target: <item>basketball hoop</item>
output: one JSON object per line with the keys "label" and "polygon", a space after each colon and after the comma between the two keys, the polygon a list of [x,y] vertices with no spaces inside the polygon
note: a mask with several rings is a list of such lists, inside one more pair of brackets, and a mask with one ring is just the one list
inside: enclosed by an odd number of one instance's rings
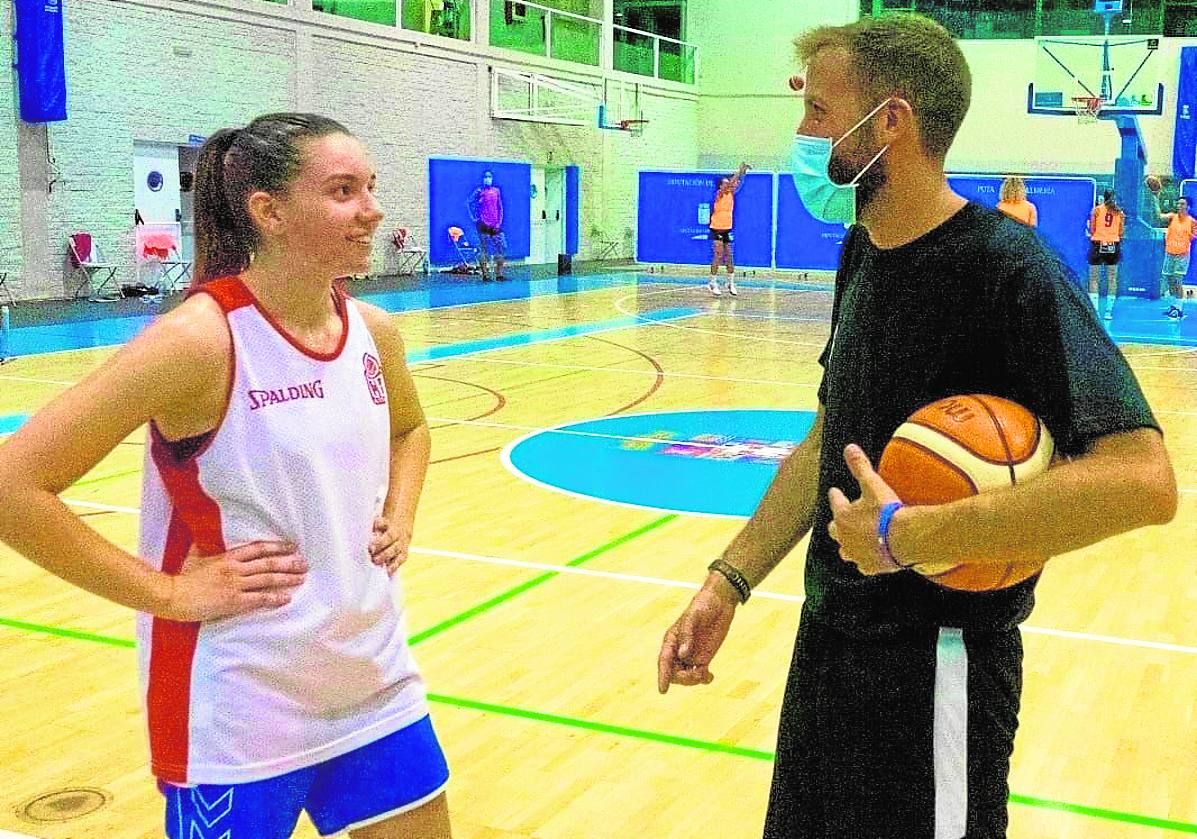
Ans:
{"label": "basketball hoop", "polygon": [[1077,118],[1078,124],[1083,125],[1097,124],[1104,101],[1099,97],[1080,96],[1071,98]]}
{"label": "basketball hoop", "polygon": [[620,130],[639,134],[643,132],[643,127],[650,121],[646,119],[623,119],[618,124]]}

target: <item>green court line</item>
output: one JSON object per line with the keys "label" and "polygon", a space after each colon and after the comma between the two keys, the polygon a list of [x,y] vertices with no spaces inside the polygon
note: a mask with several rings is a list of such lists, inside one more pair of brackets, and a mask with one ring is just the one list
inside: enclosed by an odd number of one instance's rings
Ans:
{"label": "green court line", "polygon": [[19,621],[0,617],[0,626],[80,640],[89,641],[102,644],[124,648],[135,648],[136,644],[131,640],[60,628]]}
{"label": "green court line", "polygon": [[118,478],[142,473],[142,467],[136,469],[114,473],[85,480],[80,480],[71,485],[71,489],[88,485],[99,483]]}
{"label": "green court line", "polygon": [[[444,621],[418,633],[410,637],[409,644],[414,646],[451,628],[475,617],[559,575],[561,572],[546,572]],[[675,513],[660,518],[585,553],[567,562],[565,567],[577,567],[594,558],[616,548],[672,521],[678,517]]]}
{"label": "green court line", "polygon": [[705,741],[622,726],[516,708],[437,694],[429,694],[428,699],[433,702],[474,710],[616,735],[680,746],[711,752],[720,753],[766,761],[772,761],[775,755],[771,752],[750,749],[719,742]]}
{"label": "green court line", "polygon": [[[428,694],[429,701],[456,707],[598,732],[765,761],[773,761],[776,753],[735,746],[720,742],[706,741],[581,719],[436,694]],[[1011,793],[1007,800],[1012,804],[1055,810],[1072,814],[1189,834],[1197,834],[1197,824],[1163,819]]]}
{"label": "green court line", "polygon": [[1046,809],[1052,809],[1073,814],[1178,832],[1197,835],[1197,824],[1169,820],[1087,806],[1055,801],[1027,796],[1012,793],[1009,798],[1010,803]]}
{"label": "green court line", "polygon": [[[428,694],[428,700],[434,703],[584,730],[762,761],[772,761],[775,753],[745,748],[715,741],[707,741],[553,714],[437,694]],[[1011,793],[1008,800],[1011,804],[1055,810],[1069,814],[1193,835],[1197,835],[1197,824],[1170,820]],[[130,640],[0,618],[0,626],[126,648],[134,648],[136,643]],[[500,596],[422,633],[426,637],[448,628],[555,576],[557,572],[542,575]],[[570,564],[579,564],[666,522],[660,520],[572,560]]]}

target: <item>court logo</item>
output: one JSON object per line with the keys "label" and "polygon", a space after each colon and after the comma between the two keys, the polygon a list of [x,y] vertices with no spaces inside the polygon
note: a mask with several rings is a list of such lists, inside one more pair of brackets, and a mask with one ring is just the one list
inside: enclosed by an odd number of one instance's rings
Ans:
{"label": "court logo", "polygon": [[372,401],[377,405],[386,404],[387,400],[385,385],[383,379],[381,367],[378,359],[368,353],[363,354],[364,375]]}

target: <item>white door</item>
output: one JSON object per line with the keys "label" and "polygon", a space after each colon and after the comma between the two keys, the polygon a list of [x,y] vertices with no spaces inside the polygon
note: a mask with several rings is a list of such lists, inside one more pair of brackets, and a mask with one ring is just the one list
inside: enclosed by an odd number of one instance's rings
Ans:
{"label": "white door", "polygon": [[533,167],[531,173],[531,235],[529,264],[542,264],[547,261],[542,257],[545,251],[546,233],[545,208],[545,188],[546,172],[544,167]]}
{"label": "white door", "polygon": [[185,190],[180,188],[181,239],[180,250],[182,258],[189,261],[194,259],[194,203],[193,196],[194,176],[197,166],[200,148],[192,146],[178,146],[179,169],[181,178],[187,172],[192,186]]}
{"label": "white door", "polygon": [[177,223],[180,208],[179,163],[177,147],[152,143],[134,142],[133,170],[135,207],[145,223]]}
{"label": "white door", "polygon": [[545,192],[544,210],[545,216],[544,263],[556,264],[558,256],[565,251],[565,173],[563,168],[547,169],[545,175]]}

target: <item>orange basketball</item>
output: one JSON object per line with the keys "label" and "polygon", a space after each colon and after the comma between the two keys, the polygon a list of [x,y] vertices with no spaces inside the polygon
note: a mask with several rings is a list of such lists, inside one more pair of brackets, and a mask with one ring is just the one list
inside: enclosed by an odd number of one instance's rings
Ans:
{"label": "orange basketball", "polygon": [[795,92],[799,92],[803,90],[805,86],[805,81],[800,75],[794,75],[789,78],[788,83],[789,87]]}
{"label": "orange basketball", "polygon": [[1162,188],[1162,183],[1159,177],[1150,174],[1146,179],[1146,185],[1149,190],[1154,193],[1158,193]]}
{"label": "orange basketball", "polygon": [[[877,471],[907,505],[941,504],[1025,481],[1043,473],[1051,464],[1055,445],[1045,426],[1034,414],[1015,402],[990,395],[957,395],[923,406],[895,431],[881,458]],[[1009,587],[1041,571],[1047,557],[1011,556],[1008,561],[977,564],[925,563],[912,569],[946,588],[985,591]]]}

